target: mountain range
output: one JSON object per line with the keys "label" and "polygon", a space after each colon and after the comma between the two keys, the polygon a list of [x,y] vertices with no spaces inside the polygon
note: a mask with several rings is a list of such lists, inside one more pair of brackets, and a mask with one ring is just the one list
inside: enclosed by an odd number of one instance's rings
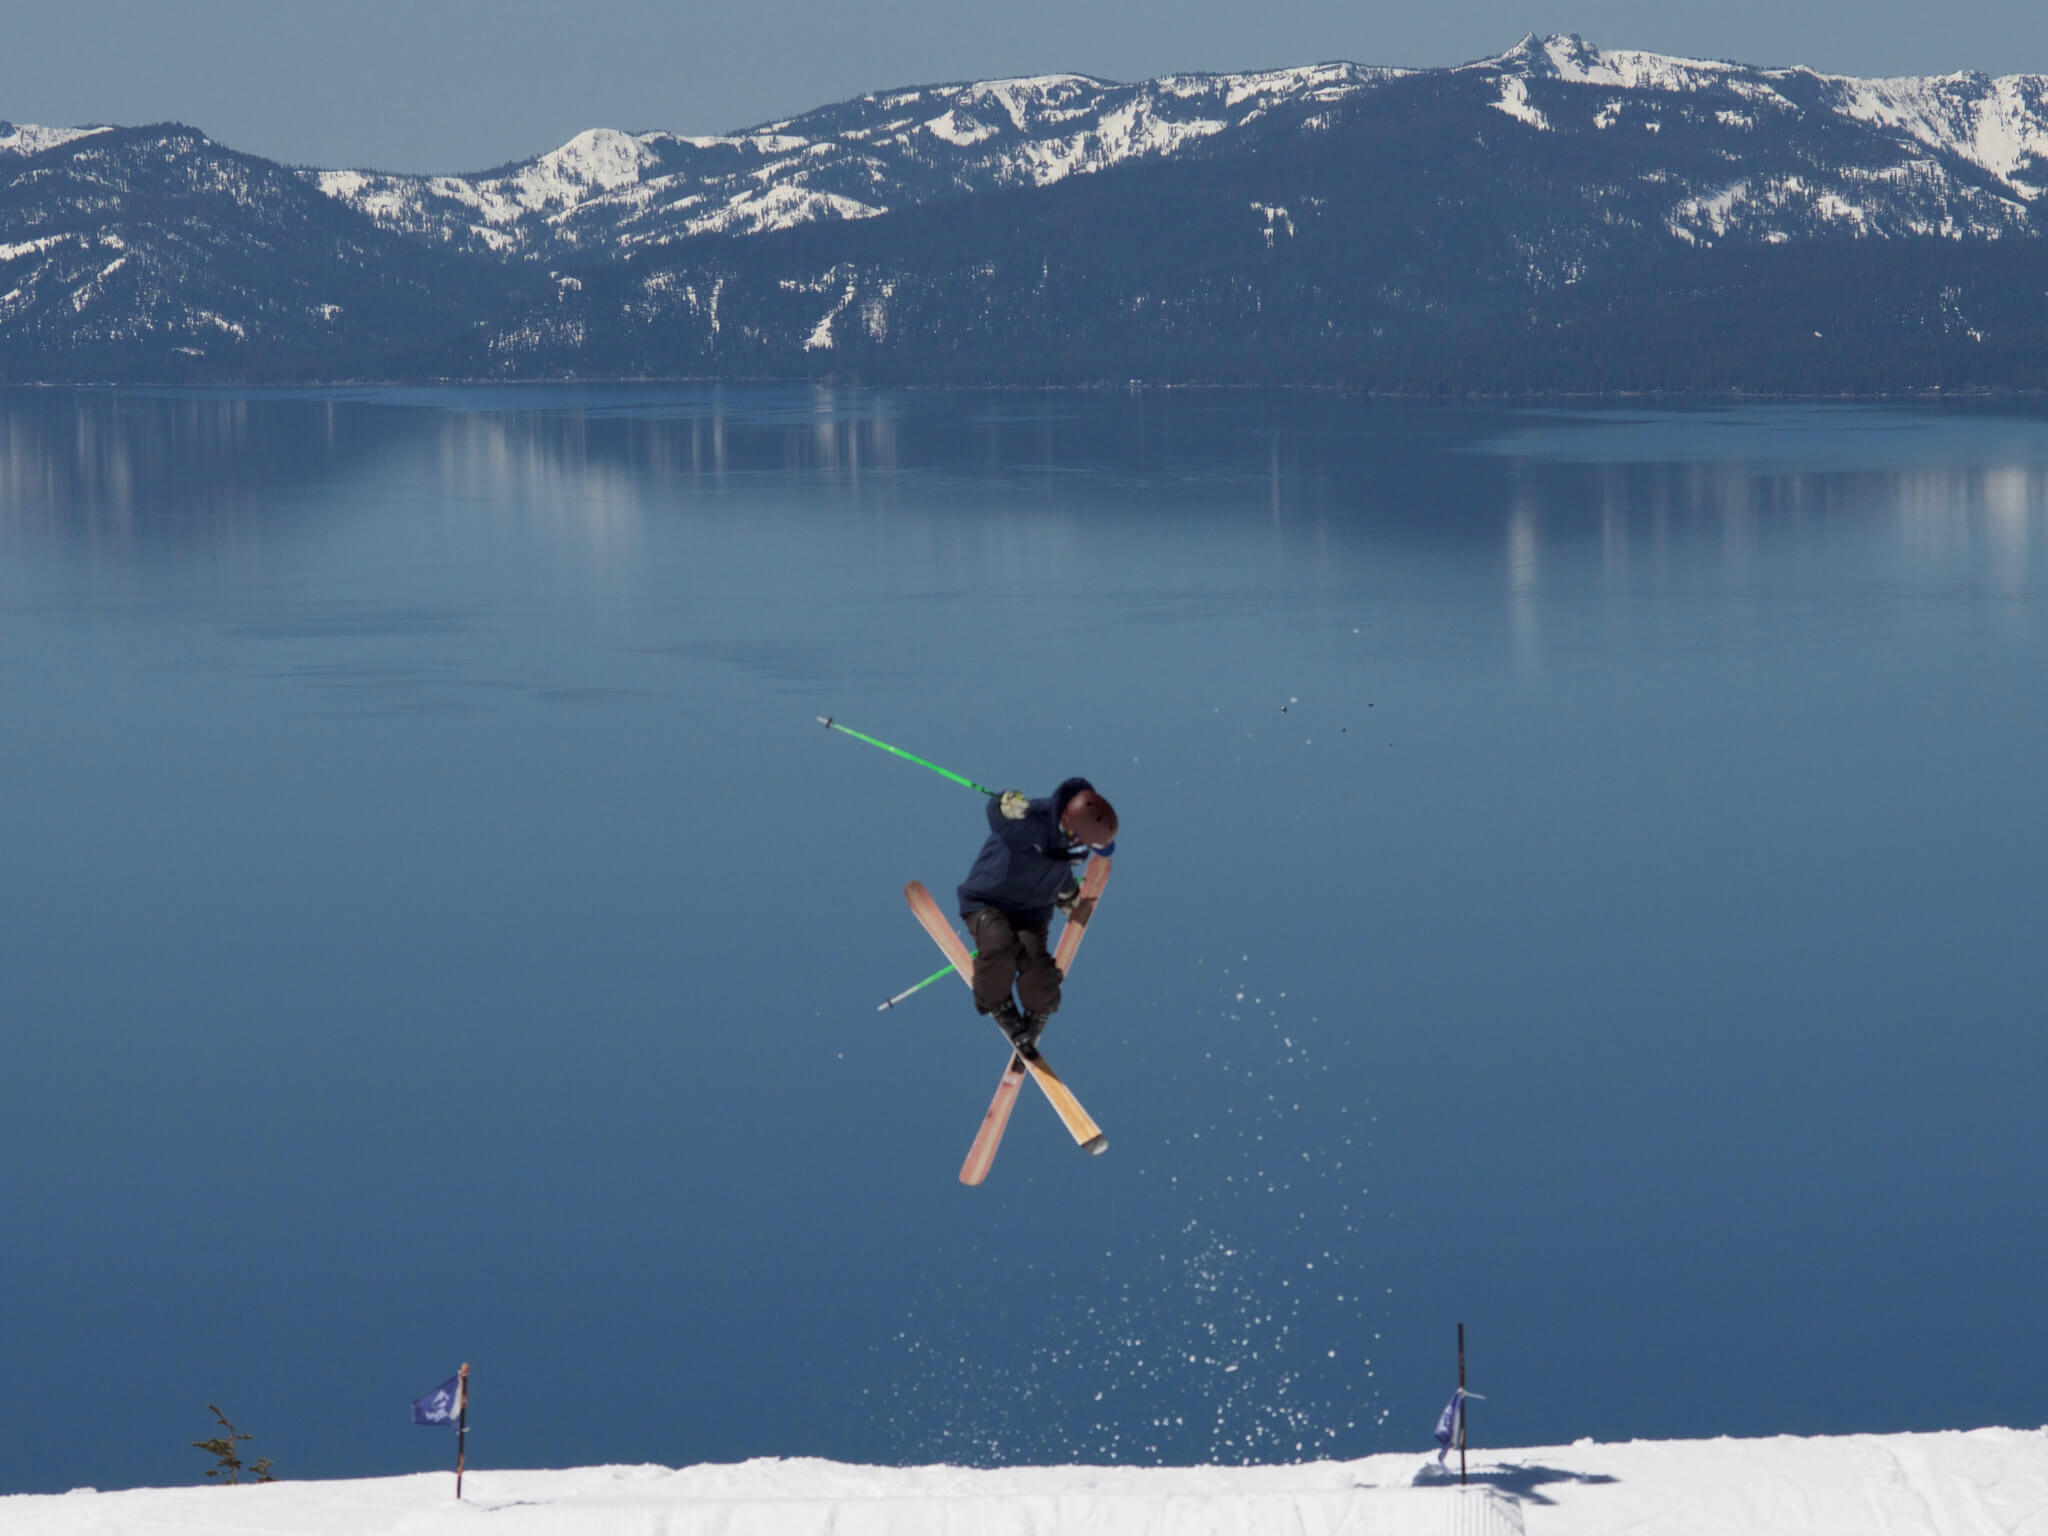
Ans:
{"label": "mountain range", "polygon": [[1573,36],[1530,37],[1499,56],[1444,70],[1329,64],[1256,73],[1179,75],[1129,85],[1070,75],[886,90],[723,137],[589,130],[552,152],[473,175],[428,176],[286,167],[231,150],[182,125],[58,129],[0,123],[0,379],[230,382],[435,378],[818,377],[909,383],[1253,382],[1322,384],[1403,392],[2040,389],[2048,371],[2048,76],[1963,74],[1871,80],[1597,48]]}

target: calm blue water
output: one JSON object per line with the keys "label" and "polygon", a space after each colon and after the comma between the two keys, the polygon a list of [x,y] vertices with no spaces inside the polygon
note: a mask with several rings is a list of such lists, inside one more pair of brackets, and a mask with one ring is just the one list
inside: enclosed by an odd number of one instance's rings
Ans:
{"label": "calm blue water", "polygon": [[[0,393],[0,1317],[10,1416],[0,1490],[198,1481],[215,1401],[292,1477],[445,1466],[448,1437],[407,1424],[406,1402],[472,1361],[478,1466],[814,1456],[887,1461],[1265,1461],[1429,1446],[1468,1325],[1476,1444],[2038,1423],[2046,961],[2039,934],[2048,846],[2048,415],[2032,408],[1426,409],[1284,394],[982,395],[676,389],[295,394]],[[822,713],[1006,787],[1092,776],[1124,814],[1116,876],[1046,1046],[1113,1143],[1086,1160],[1029,1089],[987,1186],[954,1181],[1004,1055],[951,980],[880,1016],[874,1005],[938,963],[900,889],[957,882],[982,835],[976,796],[815,725]]]}

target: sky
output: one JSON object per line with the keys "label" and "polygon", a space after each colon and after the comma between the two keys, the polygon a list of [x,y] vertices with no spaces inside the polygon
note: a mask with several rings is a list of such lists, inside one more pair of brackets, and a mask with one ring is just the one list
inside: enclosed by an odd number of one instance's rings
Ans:
{"label": "sky", "polygon": [[1026,6],[971,0],[763,0],[715,7],[662,0],[595,0],[578,7],[537,0],[0,0],[0,120],[55,125],[183,121],[236,148],[291,163],[439,172],[480,170],[547,150],[589,127],[724,132],[888,86],[1064,71],[1128,80],[1178,71],[1273,67],[1340,58],[1369,64],[1448,65],[1501,52],[1526,32],[1575,32],[1597,44],[1859,74],[2048,72],[2048,7],[2035,0],[1967,0],[1942,6],[1882,0],[1739,0],[1712,7],[1666,0],[1444,0],[1431,7],[1337,0],[1119,0],[1045,0]]}

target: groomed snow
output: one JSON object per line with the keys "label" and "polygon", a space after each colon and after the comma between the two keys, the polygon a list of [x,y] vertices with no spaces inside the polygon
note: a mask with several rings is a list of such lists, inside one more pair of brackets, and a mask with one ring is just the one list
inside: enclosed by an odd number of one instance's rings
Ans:
{"label": "groomed snow", "polygon": [[604,1467],[565,1471],[471,1471],[459,1506],[447,1472],[381,1479],[0,1498],[0,1528],[13,1536],[165,1536],[232,1531],[238,1536],[423,1536],[475,1532],[560,1536],[596,1531],[615,1536],[1099,1536],[1541,1536],[1749,1536],[1797,1532],[1812,1536],[2037,1536],[2048,1534],[2048,1430],[1986,1429],[1926,1434],[1593,1444],[1471,1454],[1469,1487],[1437,1472],[1434,1455],[1381,1455],[1358,1461],[1251,1468],[876,1468],[813,1460],[758,1460],[736,1465]]}

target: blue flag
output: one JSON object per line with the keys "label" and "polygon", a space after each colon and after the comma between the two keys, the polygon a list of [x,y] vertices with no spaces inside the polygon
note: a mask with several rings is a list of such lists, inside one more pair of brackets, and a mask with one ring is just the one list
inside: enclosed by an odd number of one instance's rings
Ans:
{"label": "blue flag", "polygon": [[1434,1433],[1442,1448],[1439,1453],[1439,1464],[1443,1467],[1449,1449],[1458,1440],[1463,1418],[1463,1403],[1466,1396],[1465,1388],[1459,1387],[1454,1393],[1441,1415]]}
{"label": "blue flag", "polygon": [[458,1423],[461,1409],[460,1374],[412,1402],[412,1422],[416,1425],[445,1425]]}

